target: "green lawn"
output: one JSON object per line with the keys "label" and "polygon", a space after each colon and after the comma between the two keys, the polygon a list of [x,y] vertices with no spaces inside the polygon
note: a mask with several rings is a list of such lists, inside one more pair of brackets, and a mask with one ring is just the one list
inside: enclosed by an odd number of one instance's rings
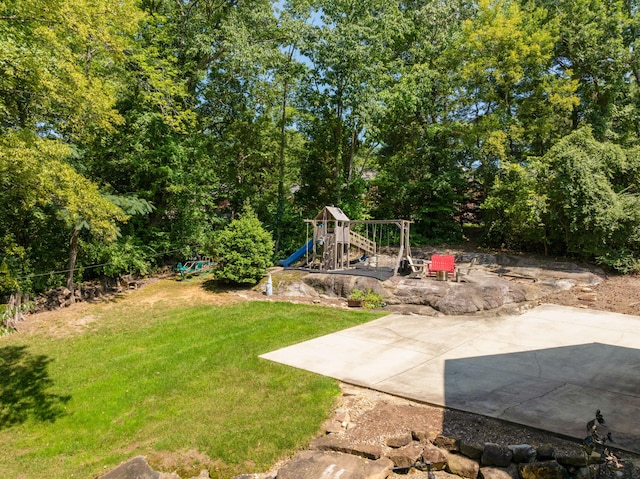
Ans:
{"label": "green lawn", "polygon": [[[114,302],[84,307],[82,314],[95,319],[84,332],[69,335],[35,334],[14,334],[0,338],[0,478],[95,478],[120,462],[137,454],[147,455],[154,467],[169,464],[184,478],[208,467],[214,479],[267,470],[276,460],[307,444],[327,415],[339,391],[336,381],[257,358],[262,353],[373,319],[380,314],[284,303],[250,302],[221,307],[148,299],[159,292],[177,297],[188,288],[198,288],[202,285],[163,281]],[[177,455],[187,459],[176,462]]]}

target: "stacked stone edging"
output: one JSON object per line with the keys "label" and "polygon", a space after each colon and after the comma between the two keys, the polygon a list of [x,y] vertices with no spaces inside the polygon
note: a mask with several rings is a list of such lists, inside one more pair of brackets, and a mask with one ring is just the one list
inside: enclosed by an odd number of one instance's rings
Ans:
{"label": "stacked stone edging", "polygon": [[[425,463],[430,465],[426,469],[432,472],[443,471],[465,479],[565,479],[571,477],[587,477],[586,470],[581,470],[587,466],[587,460],[584,455],[566,456],[557,456],[554,448],[547,444],[536,447],[528,444],[518,444],[505,446],[494,443],[481,444],[461,441],[442,435],[437,436],[432,440],[425,439],[427,434],[417,431],[411,433],[387,438],[386,445],[389,452],[383,453],[383,446],[350,446],[338,435],[331,434],[317,438],[310,444],[310,450],[340,452],[346,454],[350,454],[373,460],[390,459],[393,464],[386,477],[393,477],[392,469],[396,467],[396,474],[408,473],[414,464]],[[591,456],[588,464],[600,464],[604,461],[599,457]],[[314,476],[305,479],[316,479]]]}
{"label": "stacked stone edging", "polygon": [[[88,281],[74,285],[74,292],[63,286],[60,286],[54,289],[42,293],[35,297],[33,306],[29,310],[30,313],[36,313],[44,311],[50,311],[66,307],[78,302],[97,300],[107,298],[111,295],[137,289],[149,282],[149,278],[131,275],[127,275],[122,277],[113,279],[105,278],[101,281]],[[159,273],[154,277],[161,278],[169,274],[165,271]]]}
{"label": "stacked stone edging", "polygon": [[426,432],[414,431],[410,434],[404,434],[387,438],[385,446],[375,445],[351,445],[338,434],[329,434],[315,439],[307,450],[297,455],[278,472],[237,476],[232,479],[317,479],[334,476],[321,475],[326,471],[350,470],[343,477],[347,478],[380,479],[401,477],[405,475],[413,479],[419,479],[423,477],[477,479],[561,479],[590,477],[585,466],[603,463],[600,457],[592,456],[587,459],[584,455],[568,456],[559,456],[551,445],[546,444],[538,446],[523,444],[505,446],[494,443],[467,442],[441,435],[429,440]]}
{"label": "stacked stone edging", "polygon": [[[462,441],[442,435],[429,440],[426,432],[414,431],[410,433],[387,438],[386,445],[352,445],[338,434],[329,434],[315,439],[307,450],[301,451],[277,471],[255,474],[242,474],[231,479],[388,479],[406,477],[413,479],[579,479],[594,477],[586,471],[587,460],[585,456],[557,456],[554,447],[546,443],[537,447],[526,444],[504,446],[493,443],[480,444]],[[180,479],[177,474],[156,472],[149,467],[144,457],[137,456],[104,475],[99,479]],[[603,462],[599,457],[591,456],[588,460],[588,464],[598,464]],[[211,475],[203,469],[197,479],[208,479]],[[420,466],[417,470],[414,465]]]}

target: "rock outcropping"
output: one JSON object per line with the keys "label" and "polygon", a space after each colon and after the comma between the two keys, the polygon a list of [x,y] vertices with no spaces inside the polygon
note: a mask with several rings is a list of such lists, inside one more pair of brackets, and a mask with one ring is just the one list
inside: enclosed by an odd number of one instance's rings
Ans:
{"label": "rock outcropping", "polygon": [[464,253],[456,256],[459,274],[456,280],[442,281],[410,275],[391,276],[384,280],[377,279],[375,270],[358,269],[347,271],[343,274],[309,273],[299,275],[297,280],[281,280],[274,270],[275,293],[284,296],[297,296],[333,298],[346,298],[356,289],[369,289],[384,297],[390,311],[434,315],[440,314],[453,315],[469,314],[506,308],[517,308],[531,302],[542,300],[547,295],[577,286],[589,287],[597,284],[601,281],[599,273],[570,263],[534,260],[516,256]]}

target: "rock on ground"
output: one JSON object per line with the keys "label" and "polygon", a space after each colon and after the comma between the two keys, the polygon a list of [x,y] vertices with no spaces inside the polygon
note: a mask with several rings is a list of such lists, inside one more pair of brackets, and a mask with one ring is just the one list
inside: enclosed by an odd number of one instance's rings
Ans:
{"label": "rock on ground", "polygon": [[277,479],[296,479],[311,478],[334,479],[386,479],[394,465],[390,460],[385,458],[373,461],[356,456],[334,452],[314,451],[302,451],[294,456],[287,464],[278,471]]}
{"label": "rock on ground", "polygon": [[[99,478],[102,479],[180,479],[180,477],[172,473],[161,473],[152,470],[143,456],[136,456]],[[209,478],[209,474],[207,472],[206,476],[201,475],[202,479]]]}

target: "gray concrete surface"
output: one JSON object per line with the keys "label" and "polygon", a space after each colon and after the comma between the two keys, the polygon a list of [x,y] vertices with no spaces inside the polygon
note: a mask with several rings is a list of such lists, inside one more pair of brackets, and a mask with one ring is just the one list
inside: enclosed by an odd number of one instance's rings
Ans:
{"label": "gray concrete surface", "polygon": [[371,322],[265,354],[262,358],[307,370],[346,382],[414,400],[498,418],[579,439],[586,437],[586,424],[600,408],[619,448],[640,454],[640,317],[553,305],[543,305],[518,316],[499,317],[390,315]]}

